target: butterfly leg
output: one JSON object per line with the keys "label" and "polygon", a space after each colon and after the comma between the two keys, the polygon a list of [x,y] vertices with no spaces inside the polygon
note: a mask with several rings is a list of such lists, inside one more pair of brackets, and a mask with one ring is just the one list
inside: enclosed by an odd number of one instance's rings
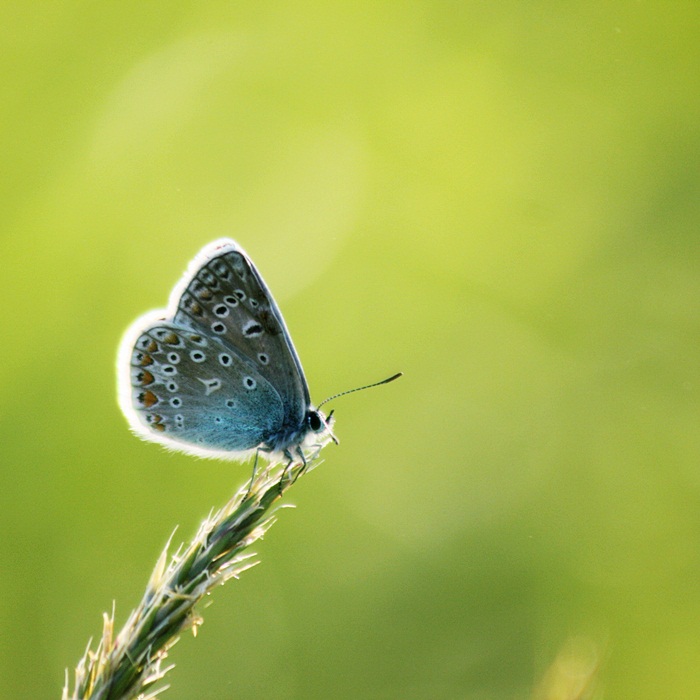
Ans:
{"label": "butterfly leg", "polygon": [[285,466],[281,478],[280,476],[279,487],[280,495],[282,495],[286,487],[292,484],[291,479],[289,484],[286,486],[284,482],[291,478],[289,477],[291,470],[291,468],[294,462],[294,458],[288,448],[283,451],[284,455],[288,460]]}
{"label": "butterfly leg", "polygon": [[[296,454],[302,464],[297,474],[292,479],[292,468],[296,461],[294,454],[289,449],[285,449],[283,453],[288,460],[281,479],[280,480],[280,491],[296,482],[297,479],[305,472],[307,465],[307,460],[299,445],[296,449]],[[285,486],[285,481],[289,482]]]}
{"label": "butterfly leg", "polygon": [[306,457],[301,447],[302,446],[297,446],[296,450],[299,457],[301,461],[302,465],[296,478],[297,478],[306,472],[307,466],[308,465]]}
{"label": "butterfly leg", "polygon": [[251,493],[255,480],[257,469],[259,453],[260,449],[256,449],[255,456],[251,477],[249,482],[249,486],[245,495],[244,500],[248,498],[251,494]]}

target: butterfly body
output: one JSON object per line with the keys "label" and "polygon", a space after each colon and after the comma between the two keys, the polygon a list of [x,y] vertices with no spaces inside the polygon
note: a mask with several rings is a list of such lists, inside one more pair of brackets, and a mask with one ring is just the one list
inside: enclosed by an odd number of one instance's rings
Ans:
{"label": "butterfly body", "polygon": [[256,449],[304,460],[303,448],[329,429],[324,416],[311,406],[308,387],[300,362],[277,304],[248,255],[231,239],[220,239],[203,248],[171,295],[167,309],[146,314],[134,322],[122,339],[118,361],[119,403],[134,432],[144,438],[174,449],[199,455],[239,459]]}

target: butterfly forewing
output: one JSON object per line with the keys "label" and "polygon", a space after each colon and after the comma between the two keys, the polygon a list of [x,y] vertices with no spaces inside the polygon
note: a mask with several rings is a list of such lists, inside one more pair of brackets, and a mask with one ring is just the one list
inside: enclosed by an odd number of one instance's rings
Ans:
{"label": "butterfly forewing", "polygon": [[192,329],[221,342],[231,355],[267,380],[278,393],[283,406],[285,427],[297,427],[301,425],[310,403],[308,389],[298,357],[290,339],[280,312],[266,285],[250,260],[233,242],[224,242],[203,251],[205,262],[195,261],[190,280],[186,278],[183,291],[178,290],[174,293],[179,295],[175,323]]}
{"label": "butterfly forewing", "polygon": [[207,337],[174,323],[160,322],[144,329],[134,344],[131,361],[132,404],[141,423],[155,438],[162,437],[206,450],[241,451],[253,448],[265,440],[267,435],[275,431],[284,419],[283,406],[278,394],[265,378],[247,362],[236,355],[217,337]]}

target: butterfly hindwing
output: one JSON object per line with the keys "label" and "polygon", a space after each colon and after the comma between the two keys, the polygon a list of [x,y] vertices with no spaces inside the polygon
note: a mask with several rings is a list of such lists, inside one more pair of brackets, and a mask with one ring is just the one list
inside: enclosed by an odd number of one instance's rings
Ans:
{"label": "butterfly hindwing", "polygon": [[144,430],[150,433],[149,437],[161,442],[174,441],[209,451],[238,452],[254,448],[283,422],[283,407],[278,394],[266,379],[249,363],[239,357],[216,337],[208,337],[165,320],[142,329],[134,344],[130,364],[131,404]]}

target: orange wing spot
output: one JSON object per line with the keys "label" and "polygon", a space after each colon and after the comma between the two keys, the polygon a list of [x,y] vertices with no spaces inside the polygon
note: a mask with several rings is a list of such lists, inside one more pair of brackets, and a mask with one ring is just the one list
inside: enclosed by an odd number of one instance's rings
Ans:
{"label": "orange wing spot", "polygon": [[152,339],[150,339],[150,343],[146,346],[145,350],[149,352],[155,352],[159,350],[159,347],[157,343]]}
{"label": "orange wing spot", "polygon": [[149,372],[145,370],[139,372],[136,378],[139,383],[143,386],[147,386],[151,384],[155,381],[154,376]]}
{"label": "orange wing spot", "polygon": [[163,421],[163,417],[157,414],[150,414],[150,420],[151,426],[156,430],[163,432],[167,429]]}
{"label": "orange wing spot", "polygon": [[183,303],[184,307],[188,309],[190,313],[196,316],[203,316],[203,310],[202,306],[198,303],[193,295],[188,295],[183,298]]}
{"label": "orange wing spot", "polygon": [[145,407],[149,408],[158,403],[158,397],[152,392],[147,390],[138,395],[138,399]]}
{"label": "orange wing spot", "polygon": [[197,295],[199,299],[206,300],[211,300],[213,297],[213,293],[209,289],[205,287],[197,291]]}
{"label": "orange wing spot", "polygon": [[163,338],[164,342],[172,345],[176,345],[179,343],[179,339],[177,335],[173,332],[171,332]]}
{"label": "orange wing spot", "polygon": [[137,357],[137,361],[140,366],[145,367],[150,365],[154,363],[153,358],[149,355],[144,353],[140,353]]}

